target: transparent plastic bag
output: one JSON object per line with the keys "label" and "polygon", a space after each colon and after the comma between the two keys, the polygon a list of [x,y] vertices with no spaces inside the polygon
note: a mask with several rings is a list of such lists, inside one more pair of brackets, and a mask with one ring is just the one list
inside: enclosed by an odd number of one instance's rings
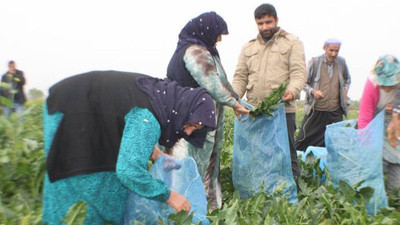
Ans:
{"label": "transparent plastic bag", "polygon": [[[290,202],[294,203],[298,201],[297,194],[297,188],[292,173],[291,161],[290,154],[284,104],[273,113],[273,117],[260,116],[253,120],[250,118],[245,118],[240,121],[235,118],[234,135],[233,166],[232,177],[234,186],[239,192],[241,198],[249,198],[261,191],[262,183],[264,186],[264,192],[267,194],[273,194],[276,188],[285,182],[285,187],[283,193],[287,194],[287,198]],[[254,107],[243,101],[240,103],[250,109]]]}
{"label": "transparent plastic bag", "polygon": [[365,180],[359,188],[368,186],[374,188],[374,193],[372,197],[366,205],[367,212],[373,216],[378,212],[379,208],[388,206],[384,184],[382,168],[382,155],[384,124],[384,112],[382,111],[363,129],[358,130],[354,128],[357,122],[356,120],[344,121],[332,124],[327,126],[325,137],[326,148],[328,153],[327,157],[326,166],[329,172],[333,184],[337,186],[340,180],[344,181],[350,185],[354,185],[362,180]]}
{"label": "transparent plastic bag", "polygon": [[[210,224],[206,217],[207,213],[207,202],[205,192],[203,186],[201,177],[198,172],[196,163],[193,158],[187,157],[180,160],[170,157],[161,156],[155,163],[149,171],[154,178],[162,180],[171,189],[186,197],[191,204],[191,209],[190,213],[194,212],[192,221],[193,223],[202,222],[202,224]],[[124,218],[124,224],[127,225],[135,224],[136,221],[147,225],[154,224],[158,224],[158,217],[168,224],[173,224],[167,221],[170,214],[175,213],[175,210],[165,203],[141,197],[132,192],[128,195],[128,201]]]}

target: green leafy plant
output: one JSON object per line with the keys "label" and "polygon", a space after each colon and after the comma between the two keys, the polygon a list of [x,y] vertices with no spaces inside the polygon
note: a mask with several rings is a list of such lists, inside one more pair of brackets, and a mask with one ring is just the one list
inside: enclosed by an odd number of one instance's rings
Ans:
{"label": "green leafy plant", "polygon": [[25,112],[21,115],[17,114],[13,114],[8,119],[0,115],[0,224],[41,224],[42,198],[41,194],[42,190],[45,167],[45,159],[43,150],[41,112],[42,102],[35,104],[27,103]]}
{"label": "green leafy plant", "polygon": [[278,88],[274,90],[267,96],[266,97],[263,102],[260,103],[256,108],[251,110],[250,113],[250,117],[254,120],[257,116],[264,115],[271,117],[273,116],[273,112],[281,105],[283,104],[281,100],[283,95],[286,90],[288,83],[286,82],[281,84]]}
{"label": "green leafy plant", "polygon": [[61,221],[67,225],[75,225],[73,224],[79,225],[83,225],[85,221],[86,217],[87,209],[87,204],[81,200],[70,207],[67,214],[63,220]]}
{"label": "green leafy plant", "polygon": [[[191,222],[193,218],[193,213],[192,213],[188,215],[186,211],[181,211],[181,212],[174,214],[170,215],[168,219],[169,219],[169,222],[173,222],[173,224],[177,224],[188,225],[192,224]],[[164,224],[166,225],[171,223],[166,223],[160,219],[159,218],[159,222],[160,224]]]}
{"label": "green leafy plant", "polygon": [[[221,209],[217,209],[207,215],[212,224],[298,224],[302,225],[311,224],[370,224],[374,225],[383,224],[400,224],[400,197],[389,197],[390,207],[382,208],[378,214],[374,216],[367,214],[365,207],[365,201],[369,199],[373,192],[372,188],[366,187],[361,188],[362,181],[352,186],[342,182],[335,188],[329,180],[329,174],[327,170],[320,170],[318,159],[310,158],[304,162],[299,160],[301,174],[297,181],[300,189],[298,193],[299,199],[298,203],[294,204],[289,203],[284,195],[278,192],[283,189],[283,185],[276,189],[276,193],[268,195],[262,192],[248,199],[241,199],[232,182],[232,158],[234,122],[234,112],[228,108],[225,113],[224,141],[221,152],[221,180],[223,197],[222,201],[223,205]],[[45,171],[45,161],[42,137],[41,107],[43,102],[39,101],[34,103],[28,103],[27,108],[23,116],[25,122],[21,123],[21,116],[13,115],[8,119],[0,115],[0,224],[41,225],[42,205],[42,188]],[[83,203],[79,203],[71,207],[65,219],[71,224],[82,224],[88,207]],[[191,215],[182,212],[170,216],[169,221],[160,221],[159,224],[191,224]],[[301,119],[303,114],[301,107],[298,107],[297,113]],[[326,182],[321,181],[322,176],[326,176]]]}

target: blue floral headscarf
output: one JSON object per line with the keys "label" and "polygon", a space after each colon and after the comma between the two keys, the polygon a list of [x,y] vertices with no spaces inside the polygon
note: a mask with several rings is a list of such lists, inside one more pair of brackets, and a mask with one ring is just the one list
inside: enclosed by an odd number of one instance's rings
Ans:
{"label": "blue floral headscarf", "polygon": [[400,65],[399,61],[395,56],[391,55],[384,55],[379,58],[373,70],[376,76],[378,85],[381,86],[393,86],[398,84],[399,80],[398,81],[400,74]]}
{"label": "blue floral headscarf", "polygon": [[217,40],[218,35],[224,34],[228,34],[228,30],[227,25],[223,18],[214,12],[210,12],[204,13],[193,19],[189,21],[181,31],[179,35],[179,39],[177,49],[177,51],[182,48],[188,45],[193,44],[197,44],[206,47],[210,52],[214,56],[219,56],[217,49],[214,46]]}

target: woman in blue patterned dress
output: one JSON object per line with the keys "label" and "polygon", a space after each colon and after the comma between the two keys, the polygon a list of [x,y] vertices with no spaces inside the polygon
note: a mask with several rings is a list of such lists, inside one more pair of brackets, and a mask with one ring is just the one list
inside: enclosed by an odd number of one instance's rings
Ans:
{"label": "woman in blue patterned dress", "polygon": [[208,93],[202,88],[185,88],[178,86],[176,82],[157,79],[141,74],[113,71],[95,71],[70,77],[52,86],[49,90],[49,95],[44,106],[44,131],[47,173],[44,186],[43,223],[59,225],[70,207],[78,201],[84,201],[88,207],[85,224],[95,225],[104,223],[121,224],[128,193],[132,191],[141,196],[151,199],[165,202],[178,211],[183,210],[190,211],[191,205],[185,197],[171,190],[161,181],[152,178],[147,169],[150,158],[157,159],[162,153],[155,144],[159,143],[170,148],[181,138],[194,143],[204,142],[204,138],[192,133],[196,130],[215,130],[215,105]]}

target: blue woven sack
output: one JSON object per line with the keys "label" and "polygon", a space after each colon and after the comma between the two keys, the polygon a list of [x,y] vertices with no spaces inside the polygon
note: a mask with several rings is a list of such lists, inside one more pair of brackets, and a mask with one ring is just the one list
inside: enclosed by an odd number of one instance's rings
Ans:
{"label": "blue woven sack", "polygon": [[327,157],[326,166],[329,172],[333,184],[337,186],[340,180],[344,181],[350,185],[353,185],[363,180],[365,180],[359,188],[368,186],[374,188],[374,193],[372,197],[366,205],[367,212],[373,216],[378,212],[379,208],[388,206],[384,184],[382,168],[382,153],[384,125],[384,112],[382,111],[363,129],[358,130],[354,128],[357,122],[356,120],[344,121],[328,125],[325,134],[325,140],[326,148],[328,153]]}
{"label": "blue woven sack", "polygon": [[[235,119],[234,134],[233,166],[232,177],[234,186],[238,191],[242,198],[249,198],[261,191],[262,184],[264,186],[264,192],[269,195],[274,193],[275,189],[279,186],[286,184],[282,192],[287,194],[287,198],[290,202],[294,203],[298,201],[296,184],[293,178],[292,171],[287,129],[284,104],[273,113],[273,117],[259,116],[254,119],[247,118],[240,120]],[[249,108],[253,107],[243,101],[242,104]]]}
{"label": "blue woven sack", "polygon": [[[193,158],[187,157],[180,160],[175,159],[175,158],[162,156],[155,162],[150,171],[153,178],[159,179],[166,183],[169,188],[186,197],[191,204],[191,209],[190,213],[194,212],[192,222],[195,223],[202,222],[202,224],[209,224],[209,220],[206,218],[207,212],[207,201],[200,174],[198,172],[197,166]],[[124,220],[124,224],[127,225],[135,224],[136,221],[147,225],[158,224],[158,219],[160,218],[168,224],[173,224],[168,221],[168,216],[175,212],[175,210],[165,203],[141,197],[132,192],[129,195]]]}

